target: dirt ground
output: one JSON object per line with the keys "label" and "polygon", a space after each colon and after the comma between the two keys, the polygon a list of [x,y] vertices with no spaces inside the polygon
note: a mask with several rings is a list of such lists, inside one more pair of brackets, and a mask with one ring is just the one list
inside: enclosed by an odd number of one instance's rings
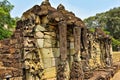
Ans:
{"label": "dirt ground", "polygon": [[113,52],[112,56],[113,58],[113,62],[115,62],[120,61],[120,52]]}
{"label": "dirt ground", "polygon": [[120,69],[114,76],[111,80],[120,80]]}

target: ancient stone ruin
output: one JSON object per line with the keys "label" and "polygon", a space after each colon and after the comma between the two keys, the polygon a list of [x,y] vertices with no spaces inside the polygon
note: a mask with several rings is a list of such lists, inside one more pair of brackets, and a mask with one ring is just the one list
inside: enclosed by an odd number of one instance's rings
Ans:
{"label": "ancient stone ruin", "polygon": [[0,80],[8,77],[9,76],[12,80],[13,75],[16,79],[21,76],[22,76],[22,72],[21,67],[22,66],[21,63],[21,54],[22,44],[21,46],[22,41],[22,37],[20,37],[21,33],[20,35],[21,32],[18,30],[16,30],[13,36],[9,39],[1,40],[0,43]]}
{"label": "ancient stone ruin", "polygon": [[[41,5],[36,5],[34,6],[30,9],[23,13],[22,17],[20,18],[22,19],[17,22],[16,30],[11,38],[9,39],[4,40],[0,41],[0,67],[0,78],[5,79],[9,76],[10,80],[12,80],[12,78],[16,80],[50,80],[48,79],[55,80],[109,80],[115,72],[113,71],[117,69],[113,67],[112,59],[112,55],[111,38],[103,32],[102,31],[101,29],[97,28],[96,29],[95,33],[91,33],[87,28],[84,23],[81,19],[75,16],[75,14],[65,9],[65,7],[61,4],[56,8],[58,9],[53,8],[49,2],[49,0],[48,0],[41,2]],[[96,75],[97,72],[100,75]],[[104,68],[108,68],[107,70]]]}

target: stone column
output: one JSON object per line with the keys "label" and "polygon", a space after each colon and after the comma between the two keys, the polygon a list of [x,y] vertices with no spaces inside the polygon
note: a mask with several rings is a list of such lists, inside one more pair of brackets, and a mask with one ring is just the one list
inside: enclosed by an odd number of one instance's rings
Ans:
{"label": "stone column", "polygon": [[86,55],[88,54],[87,51],[88,51],[87,48],[87,29],[86,28],[82,28],[81,35],[82,33],[81,38],[82,36],[81,41],[83,47],[83,51],[85,51]]}
{"label": "stone column", "polygon": [[83,29],[82,27],[81,36],[81,42],[82,46],[81,50],[82,48],[81,53],[81,58],[83,69],[84,73],[85,72],[89,71],[89,62],[90,56],[88,54],[88,47],[87,40],[88,42],[87,35],[87,30],[85,26]]}
{"label": "stone column", "polygon": [[104,38],[105,51],[105,67],[111,67],[112,63],[111,50],[110,51],[111,46],[110,48],[111,42],[109,38],[110,37],[105,37],[107,38]]}
{"label": "stone column", "polygon": [[59,30],[59,34],[60,48],[60,62],[58,66],[57,73],[57,80],[68,80],[68,78],[67,74],[68,76],[67,71],[67,26],[65,22],[63,21],[62,21],[58,23]]}
{"label": "stone column", "polygon": [[104,47],[102,46],[104,46],[102,41],[100,37],[99,39],[100,51],[100,61],[101,67],[104,67],[104,63],[103,58],[104,60],[103,54],[104,56],[104,49],[103,51]]}
{"label": "stone column", "polygon": [[73,61],[71,70],[70,75],[70,80],[83,80],[83,74],[82,65],[80,61],[82,60],[80,60],[80,56],[81,50],[80,52],[81,46],[80,48],[81,38],[81,28],[79,27],[74,27],[74,43],[75,49],[75,53],[73,57]]}
{"label": "stone column", "polygon": [[111,60],[110,58],[111,62],[111,66],[113,66],[113,62],[112,51],[112,43],[110,42],[109,46],[110,52],[110,56]]}

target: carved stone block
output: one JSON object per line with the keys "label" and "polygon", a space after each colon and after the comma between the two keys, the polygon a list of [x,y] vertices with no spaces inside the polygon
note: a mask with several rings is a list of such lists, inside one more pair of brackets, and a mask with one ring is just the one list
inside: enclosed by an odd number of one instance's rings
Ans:
{"label": "carved stone block", "polygon": [[58,48],[52,48],[52,52],[55,58],[56,56],[57,58],[60,57],[60,49]]}
{"label": "carved stone block", "polygon": [[44,32],[45,35],[50,35],[48,36],[55,37],[56,35],[56,33],[54,32]]}
{"label": "carved stone block", "polygon": [[47,58],[54,57],[54,55],[52,51],[52,48],[42,48],[40,49],[41,53],[41,54],[43,58]]}
{"label": "carved stone block", "polygon": [[39,25],[37,25],[35,29],[36,33],[38,31],[46,31],[46,30],[43,26]]}
{"label": "carved stone block", "polygon": [[35,38],[43,38],[44,36],[44,34],[43,33],[39,31],[40,32],[36,32],[35,34]]}
{"label": "carved stone block", "polygon": [[56,43],[56,40],[52,39],[44,39],[44,47],[47,48],[47,47],[50,48],[55,47]]}
{"label": "carved stone block", "polygon": [[44,44],[44,39],[37,39],[36,42],[36,46],[39,48],[43,48]]}
{"label": "carved stone block", "polygon": [[52,58],[48,57],[50,58],[45,58],[43,59],[44,67],[44,68],[48,68],[52,67]]}

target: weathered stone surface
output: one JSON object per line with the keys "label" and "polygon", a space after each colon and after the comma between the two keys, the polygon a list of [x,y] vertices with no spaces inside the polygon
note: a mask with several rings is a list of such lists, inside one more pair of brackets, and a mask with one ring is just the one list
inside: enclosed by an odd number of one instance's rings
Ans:
{"label": "weathered stone surface", "polygon": [[[49,67],[51,68],[46,68],[45,71],[44,76],[46,79],[50,78],[54,78],[56,75],[56,67]],[[51,73],[52,73],[52,74],[51,75]]]}
{"label": "weathered stone surface", "polygon": [[10,54],[16,53],[15,52],[16,49],[15,48],[10,48]]}
{"label": "weathered stone surface", "polygon": [[74,42],[70,42],[70,49],[74,49]]}
{"label": "weathered stone surface", "polygon": [[52,58],[50,56],[49,58],[45,58],[43,59],[44,67],[44,68],[48,68],[52,67]]}
{"label": "weathered stone surface", "polygon": [[[24,40],[24,47],[34,47],[34,41],[31,40],[27,38],[27,39]],[[18,46],[17,44],[16,47]]]}
{"label": "weathered stone surface", "polygon": [[33,56],[32,53],[26,52],[24,54],[24,59],[32,59]]}
{"label": "weathered stone surface", "polygon": [[44,38],[49,39],[53,38],[49,35],[44,35]]}
{"label": "weathered stone surface", "polygon": [[48,35],[55,38],[56,34],[55,32],[44,32],[45,35]]}
{"label": "weathered stone surface", "polygon": [[35,34],[35,38],[43,38],[44,36],[44,34],[43,33],[39,31],[40,32],[36,32]]}
{"label": "weathered stone surface", "polygon": [[[88,65],[84,65],[80,63],[80,60],[84,58],[84,60],[88,63],[90,58],[96,62],[98,63],[98,57],[100,57],[100,51],[100,49],[98,54],[98,50],[94,48],[96,48],[96,44],[92,44],[97,39],[90,40],[92,39],[87,38],[87,30],[82,20],[76,17],[73,13],[66,10],[65,9],[63,5],[59,5],[57,9],[54,8],[50,6],[49,0],[45,0],[40,6],[36,5],[24,13],[23,12],[22,20],[18,21],[16,29],[11,39],[7,39],[0,41],[0,75],[2,78],[6,76],[5,73],[8,73],[12,75],[12,77],[17,76],[22,76],[24,80],[32,80],[30,79],[37,80],[47,80],[49,78],[57,77],[57,80],[83,80],[83,76],[82,71],[84,74],[82,66],[85,68],[88,68]],[[103,38],[99,39],[103,45],[101,45],[102,47],[99,47],[102,51],[101,51],[103,53],[107,52],[110,54],[110,52],[108,48],[110,48],[109,40],[106,36],[106,38]],[[104,58],[110,60],[110,55],[107,55],[107,58]],[[107,47],[106,48],[105,50],[102,50],[103,46]],[[90,46],[87,46],[89,42],[91,42]],[[2,69],[1,68],[5,67],[6,68]],[[88,52],[90,53],[88,56]],[[23,71],[22,73],[19,71]],[[98,65],[97,68],[99,68]],[[94,39],[94,34],[93,37]],[[13,69],[8,69],[11,68]],[[90,72],[85,72],[88,73]]]}
{"label": "weathered stone surface", "polygon": [[57,80],[68,80],[69,79],[68,75],[69,77],[68,73],[69,75],[69,70],[67,61],[61,61],[58,66],[57,71]]}
{"label": "weathered stone surface", "polygon": [[52,25],[48,25],[50,26],[46,29],[50,32],[54,32],[56,28],[56,27]]}
{"label": "weathered stone surface", "polygon": [[70,55],[74,55],[75,54],[75,50],[74,49],[70,49],[70,51],[69,49]]}
{"label": "weathered stone surface", "polygon": [[17,39],[12,39],[14,40],[10,40],[10,44],[13,44],[17,43]]}
{"label": "weathered stone surface", "polygon": [[54,57],[52,50],[52,48],[42,48],[40,49],[42,57],[45,58],[49,58]]}
{"label": "weathered stone surface", "polygon": [[84,79],[83,75],[84,77],[81,65],[81,63],[77,61],[74,61],[72,64],[72,66],[70,74],[70,80],[74,80],[78,79],[79,80],[83,80]]}
{"label": "weathered stone surface", "polygon": [[39,25],[37,25],[35,29],[36,33],[38,31],[46,31],[46,30],[43,26]]}
{"label": "weathered stone surface", "polygon": [[60,57],[60,49],[58,48],[52,48],[52,52],[55,58],[56,56],[57,58]]}
{"label": "weathered stone surface", "polygon": [[67,38],[71,41],[69,42],[74,42],[74,38],[75,37],[71,36]]}
{"label": "weathered stone surface", "polygon": [[49,22],[47,16],[43,16],[42,19],[42,24],[47,24]]}
{"label": "weathered stone surface", "polygon": [[51,61],[51,66],[56,66],[56,58],[52,58]]}
{"label": "weathered stone surface", "polygon": [[36,42],[37,47],[39,48],[43,48],[44,44],[44,39],[37,39]]}
{"label": "weathered stone surface", "polygon": [[52,39],[44,39],[44,47],[47,48],[47,47],[50,48],[55,47],[56,43],[56,40]]}
{"label": "weathered stone surface", "polygon": [[46,47],[51,48],[52,46],[52,39],[44,39],[44,45],[45,49]]}

